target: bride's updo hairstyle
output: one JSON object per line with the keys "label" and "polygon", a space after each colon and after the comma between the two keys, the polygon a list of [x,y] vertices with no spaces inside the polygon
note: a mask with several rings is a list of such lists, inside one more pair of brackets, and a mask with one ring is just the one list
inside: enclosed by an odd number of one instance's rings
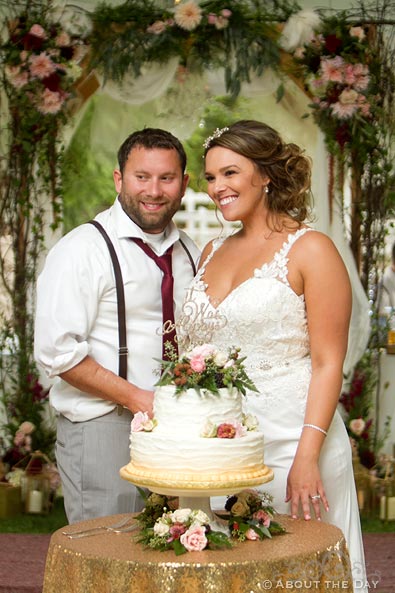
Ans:
{"label": "bride's updo hairstyle", "polygon": [[302,149],[293,143],[285,143],[274,129],[264,123],[253,120],[241,120],[226,128],[218,129],[206,140],[204,158],[210,149],[216,146],[224,147],[253,161],[261,174],[267,176],[270,180],[266,197],[269,211],[276,219],[276,215],[287,215],[300,224],[310,218],[311,196],[311,162]]}

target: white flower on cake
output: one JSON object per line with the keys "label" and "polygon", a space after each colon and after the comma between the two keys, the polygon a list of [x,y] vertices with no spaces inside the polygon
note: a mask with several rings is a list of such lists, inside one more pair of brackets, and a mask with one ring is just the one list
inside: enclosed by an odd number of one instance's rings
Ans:
{"label": "white flower on cake", "polygon": [[246,427],[247,431],[253,431],[258,429],[259,425],[258,419],[255,415],[251,414],[243,414],[243,418],[242,422],[245,427]]}

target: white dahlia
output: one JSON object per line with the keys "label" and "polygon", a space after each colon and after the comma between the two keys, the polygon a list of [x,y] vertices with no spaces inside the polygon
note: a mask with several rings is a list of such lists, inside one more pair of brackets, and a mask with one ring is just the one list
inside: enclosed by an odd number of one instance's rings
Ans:
{"label": "white dahlia", "polygon": [[175,10],[174,16],[176,24],[181,28],[190,31],[196,28],[200,23],[202,19],[202,11],[200,7],[192,0],[186,2],[177,6]]}

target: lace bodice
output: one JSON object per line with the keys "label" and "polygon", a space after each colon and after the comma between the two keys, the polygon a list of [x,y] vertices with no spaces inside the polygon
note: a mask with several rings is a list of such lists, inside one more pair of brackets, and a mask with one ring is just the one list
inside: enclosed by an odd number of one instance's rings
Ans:
{"label": "lace bodice", "polygon": [[[289,236],[286,241],[270,262],[255,270],[253,276],[238,286],[220,303],[216,306],[211,302],[206,292],[207,286],[204,281],[205,268],[225,238],[216,239],[213,243],[213,248],[194,280],[184,305],[182,327],[182,336],[188,336],[191,345],[206,342],[214,343],[223,350],[232,345],[240,347],[249,375],[261,389],[266,381],[282,376],[297,368],[310,370],[309,343],[304,296],[298,296],[289,285],[288,276],[289,251],[297,239],[312,229],[304,228]],[[303,373],[300,397],[305,398],[307,376]]]}

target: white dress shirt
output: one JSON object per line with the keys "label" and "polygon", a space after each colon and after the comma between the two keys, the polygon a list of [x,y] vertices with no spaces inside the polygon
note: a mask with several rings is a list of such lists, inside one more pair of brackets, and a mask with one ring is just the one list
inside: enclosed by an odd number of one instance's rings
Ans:
{"label": "white dress shirt", "polygon": [[[117,300],[114,271],[108,248],[103,237],[93,225],[84,224],[69,232],[52,248],[47,256],[44,268],[38,279],[35,330],[35,358],[50,378],[56,378],[50,392],[50,401],[55,410],[73,421],[83,421],[106,414],[115,407],[114,403],[80,391],[57,376],[74,367],[88,355],[105,368],[118,374],[118,333]],[[96,216],[111,238],[120,263],[123,279],[125,296],[128,356],[128,380],[142,389],[152,389],[159,377],[159,361],[162,356],[162,313],[161,290],[162,273],[154,261],[145,254],[129,237],[138,237],[148,242],[149,237],[124,212],[117,198],[112,207]],[[155,235],[150,245],[160,256],[174,243],[173,260],[175,314],[176,319],[185,296],[185,292],[193,277],[192,265],[179,240],[180,236],[196,263],[200,251],[188,236],[171,222],[166,229],[161,243]]]}

